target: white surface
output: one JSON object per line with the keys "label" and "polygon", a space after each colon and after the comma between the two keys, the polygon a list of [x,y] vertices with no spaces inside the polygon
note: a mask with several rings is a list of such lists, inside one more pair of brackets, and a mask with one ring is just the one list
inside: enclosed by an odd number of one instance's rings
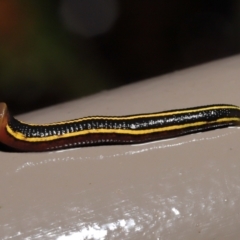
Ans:
{"label": "white surface", "polygon": [[[46,153],[0,153],[1,166],[0,171],[0,239],[56,239],[60,240],[91,239],[155,239],[168,240],[216,239],[220,240],[231,239],[239,239],[240,179],[240,150],[239,146],[240,132],[238,128],[228,128],[176,138],[166,141],[161,141],[138,145],[92,147]],[[239,56],[164,76],[79,100],[20,116],[22,120],[33,122],[46,122],[63,120],[90,115],[117,115],[159,111],[215,103],[228,103],[240,105],[239,89],[240,61]]]}

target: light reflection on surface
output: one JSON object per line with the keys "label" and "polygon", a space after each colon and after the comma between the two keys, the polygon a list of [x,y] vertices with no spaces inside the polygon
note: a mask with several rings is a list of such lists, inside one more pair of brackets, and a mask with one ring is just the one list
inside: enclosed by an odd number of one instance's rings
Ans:
{"label": "light reflection on surface", "polygon": [[179,215],[180,213],[180,211],[174,207],[173,206],[172,211],[175,215]]}
{"label": "light reflection on surface", "polygon": [[106,239],[107,235],[109,235],[109,231],[110,232],[117,230],[121,232],[128,232],[136,226],[134,219],[130,219],[124,220],[126,219],[122,219],[115,222],[110,223],[101,225],[101,226],[97,223],[95,223],[91,225],[86,226],[80,230],[78,231],[72,232],[67,235],[64,235],[57,238],[57,240],[74,240],[95,239]]}

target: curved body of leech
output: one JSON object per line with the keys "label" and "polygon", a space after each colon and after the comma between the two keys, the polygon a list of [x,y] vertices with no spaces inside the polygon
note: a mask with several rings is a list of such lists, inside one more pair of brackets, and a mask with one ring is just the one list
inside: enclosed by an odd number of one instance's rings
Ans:
{"label": "curved body of leech", "polygon": [[14,118],[9,112],[6,103],[0,103],[0,142],[15,150],[32,152],[45,151],[78,147],[103,145],[124,144],[133,144],[178,137],[183,135],[206,131],[226,127],[240,125],[240,108],[234,105],[224,104],[211,105],[182,109],[151,113],[122,116],[92,116],[66,121],[47,124],[30,124],[22,122]]}

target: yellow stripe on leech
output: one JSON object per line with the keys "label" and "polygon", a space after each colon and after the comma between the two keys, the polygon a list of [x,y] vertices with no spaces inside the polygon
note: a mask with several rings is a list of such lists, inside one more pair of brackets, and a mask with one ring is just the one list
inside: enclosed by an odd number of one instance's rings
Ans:
{"label": "yellow stripe on leech", "polygon": [[18,122],[32,126],[51,126],[56,125],[67,124],[76,123],[89,120],[124,120],[132,120],[142,118],[146,118],[161,117],[173,115],[191,113],[195,113],[209,110],[228,109],[233,109],[240,110],[240,108],[238,106],[228,105],[223,105],[219,106],[212,106],[199,108],[195,109],[183,110],[177,110],[173,112],[172,111],[168,112],[164,112],[148,114],[135,115],[127,116],[121,116],[111,117],[103,116],[85,117],[73,120],[57,122],[53,123],[45,124],[35,124],[27,123],[20,121]]}
{"label": "yellow stripe on leech", "polygon": [[89,134],[95,134],[99,133],[104,134],[104,133],[109,134],[107,133],[125,134],[138,135],[142,135],[159,132],[164,132],[175,130],[183,129],[191,127],[197,127],[215,123],[226,122],[240,121],[240,119],[236,117],[231,117],[233,118],[224,118],[209,122],[204,121],[192,123],[188,123],[179,125],[175,125],[164,127],[156,128],[141,130],[137,130],[115,129],[96,129],[86,130],[69,133],[64,134],[62,135],[58,135],[43,137],[35,137],[29,138],[25,137],[22,133],[18,132],[14,132],[7,124],[6,128],[7,132],[15,138],[22,141],[31,142],[44,142],[51,141],[59,139],[74,137]]}

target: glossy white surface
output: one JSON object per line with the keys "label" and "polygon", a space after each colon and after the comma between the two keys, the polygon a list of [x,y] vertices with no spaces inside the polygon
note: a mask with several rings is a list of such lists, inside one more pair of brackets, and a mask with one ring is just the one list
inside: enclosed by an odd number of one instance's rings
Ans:
{"label": "glossy white surface", "polygon": [[[176,138],[166,141],[161,141],[138,145],[93,147],[46,153],[0,153],[0,239],[56,239],[60,240],[91,239],[159,239],[163,240],[218,239],[239,239],[240,235],[239,227],[240,221],[239,211],[240,207],[240,150],[239,146],[240,128],[228,128]],[[21,116],[22,120],[33,122],[47,122],[68,119],[90,115],[117,115],[150,112],[215,103],[229,103],[240,105],[239,86],[239,69],[240,59],[237,57],[165,76],[80,100]]]}

